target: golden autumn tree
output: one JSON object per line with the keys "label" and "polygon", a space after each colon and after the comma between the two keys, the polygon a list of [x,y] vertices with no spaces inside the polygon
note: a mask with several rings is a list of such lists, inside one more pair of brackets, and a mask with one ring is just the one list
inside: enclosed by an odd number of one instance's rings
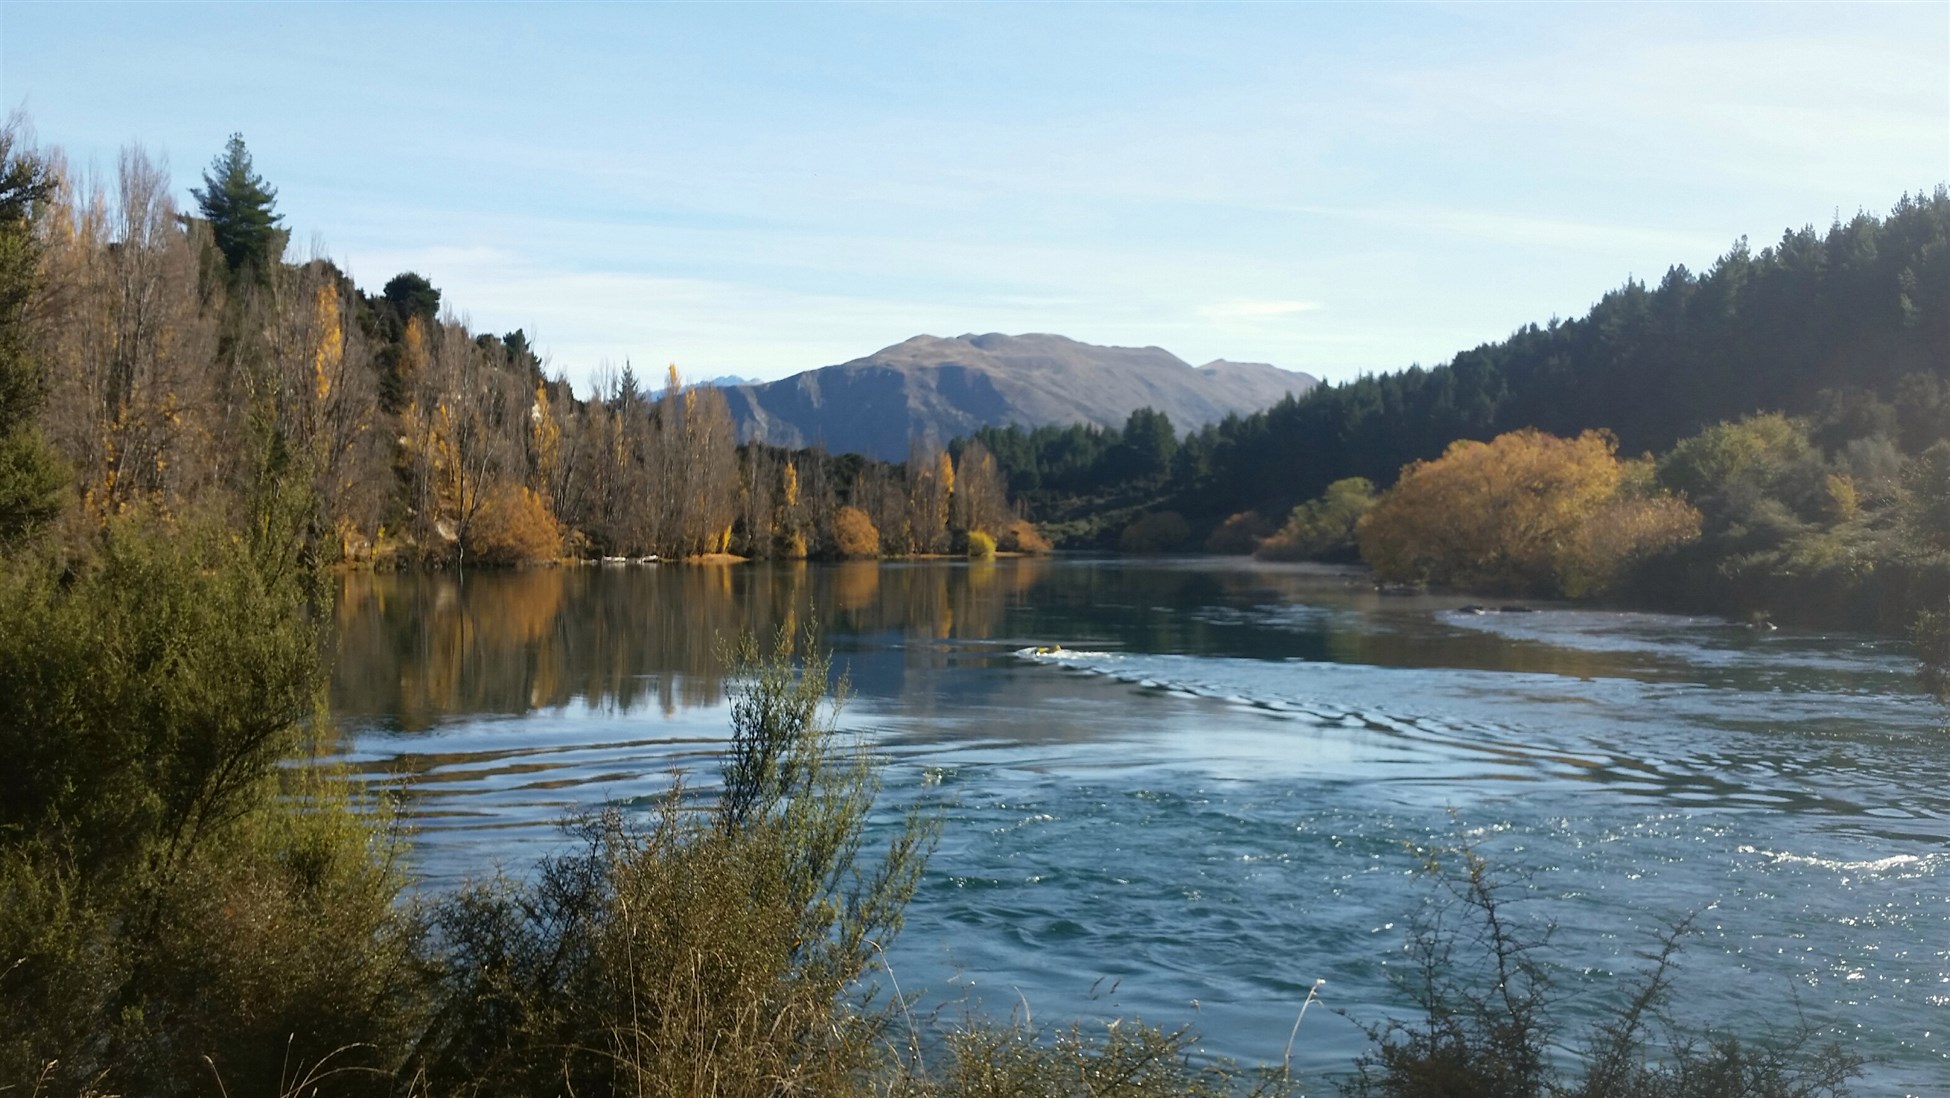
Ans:
{"label": "golden autumn tree", "polygon": [[960,530],[970,533],[979,531],[994,535],[1004,528],[1011,517],[1002,477],[994,456],[979,440],[969,439],[964,446],[953,475],[955,524]]}
{"label": "golden autumn tree", "polygon": [[320,536],[331,537],[328,557],[359,558],[371,550],[386,501],[385,444],[398,434],[378,424],[379,394],[372,346],[357,324],[349,323],[345,303],[350,284],[328,261],[317,260],[264,273],[258,300],[267,304],[266,343],[276,380],[273,393],[277,427],[294,462],[286,476],[309,475]]}
{"label": "golden autumn tree", "polygon": [[96,181],[77,187],[57,160],[40,261],[37,344],[51,387],[46,419],[49,439],[71,464],[87,512],[101,519],[140,504],[175,511],[222,481],[214,472],[221,456],[213,442],[219,426],[212,378],[218,340],[216,321],[199,301],[198,257],[203,241],[196,223],[185,226],[171,197],[167,172],[138,146],[122,152],[112,186]]}
{"label": "golden autumn tree", "polygon": [[538,383],[535,387],[529,418],[528,453],[531,487],[553,496],[561,461],[562,435],[561,426],[555,418],[545,383]]}
{"label": "golden autumn tree", "polygon": [[777,532],[781,555],[786,559],[804,559],[808,554],[808,540],[805,533],[806,523],[805,510],[801,500],[800,479],[796,462],[788,458],[782,467],[779,514]]}
{"label": "golden autumn tree", "polygon": [[873,558],[880,554],[880,537],[878,531],[867,514],[858,508],[851,506],[841,506],[836,513],[834,535],[834,545],[837,555],[849,559]]}
{"label": "golden autumn tree", "polygon": [[481,513],[519,458],[520,428],[514,423],[527,409],[526,382],[497,367],[478,343],[465,338],[465,331],[457,328],[445,333],[423,373],[418,394],[401,417],[419,491],[422,549],[453,545],[463,568],[469,551],[477,547],[473,528]]}
{"label": "golden autumn tree", "polygon": [[950,507],[955,485],[955,470],[950,456],[932,445],[918,441],[911,446],[906,468],[908,480],[908,502],[906,526],[911,551],[921,553],[939,553],[947,550]]}
{"label": "golden autumn tree", "polygon": [[530,487],[503,480],[491,489],[469,530],[468,542],[477,561],[486,564],[519,564],[550,561],[562,555],[563,531],[542,495]]}
{"label": "golden autumn tree", "polygon": [[1502,592],[1582,596],[1602,591],[1631,559],[1698,537],[1700,515],[1684,502],[1652,488],[1648,477],[1631,474],[1615,456],[1616,440],[1606,431],[1589,431],[1571,440],[1526,428],[1500,436],[1488,443],[1466,440],[1453,443],[1440,459],[1407,465],[1397,483],[1360,522],[1361,553],[1381,579],[1457,586]]}

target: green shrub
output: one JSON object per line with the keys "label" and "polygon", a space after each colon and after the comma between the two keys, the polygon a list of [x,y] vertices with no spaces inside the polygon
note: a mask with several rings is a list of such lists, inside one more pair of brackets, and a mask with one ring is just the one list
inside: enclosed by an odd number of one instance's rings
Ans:
{"label": "green shrub", "polygon": [[898,929],[932,842],[933,826],[915,817],[877,856],[866,853],[864,827],[877,784],[868,757],[833,731],[826,656],[810,651],[795,663],[792,636],[782,632],[767,652],[747,638],[732,654],[742,684],[733,692],[733,737],[717,800],[703,811],[690,806],[681,786],[662,799],[654,819],[641,825],[612,810],[577,824],[578,849],[547,860],[531,884],[503,880],[464,891],[442,906],[437,924],[449,951],[442,1015],[424,1072],[435,1088],[490,1094],[762,1095],[853,1092],[881,1055],[879,1038],[895,1006],[859,984]]}
{"label": "green shrub", "polygon": [[1128,525],[1120,535],[1118,547],[1121,552],[1132,554],[1157,554],[1182,549],[1192,534],[1184,517],[1176,512],[1166,511],[1145,514]]}
{"label": "green shrub", "polygon": [[994,560],[996,552],[996,544],[994,538],[984,530],[970,530],[967,536],[967,557],[973,560]]}
{"label": "green shrub", "polygon": [[348,784],[300,761],[321,727],[319,639],[301,571],[287,568],[289,558],[208,527],[133,520],[113,523],[92,555],[76,561],[15,560],[0,569],[0,749],[12,762],[0,771],[0,995],[0,1081],[33,1092],[179,1093],[218,1072],[233,1090],[276,1094],[287,1077],[334,1055],[347,1069],[390,1070],[416,1017],[416,923],[396,901],[404,882],[382,819],[353,805]]}
{"label": "green shrub", "polygon": [[1261,544],[1254,553],[1257,558],[1267,560],[1355,561],[1359,558],[1357,531],[1360,520],[1375,506],[1377,496],[1374,484],[1365,478],[1355,477],[1334,481],[1319,498],[1295,507],[1280,530]]}

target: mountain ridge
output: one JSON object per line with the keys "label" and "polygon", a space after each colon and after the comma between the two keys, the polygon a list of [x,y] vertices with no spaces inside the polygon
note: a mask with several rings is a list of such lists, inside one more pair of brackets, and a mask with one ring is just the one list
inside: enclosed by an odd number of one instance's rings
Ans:
{"label": "mountain ridge", "polygon": [[1089,424],[1120,427],[1132,412],[1146,406],[1165,413],[1181,431],[1262,409],[1319,384],[1313,376],[1265,364],[1216,359],[1196,368],[1163,348],[1095,345],[1051,333],[990,333],[943,337],[922,333],[862,357],[765,383],[729,386],[724,391],[742,440],[797,448],[820,444],[833,452],[856,452],[891,460],[904,459],[914,440],[929,439],[939,445],[984,426]]}

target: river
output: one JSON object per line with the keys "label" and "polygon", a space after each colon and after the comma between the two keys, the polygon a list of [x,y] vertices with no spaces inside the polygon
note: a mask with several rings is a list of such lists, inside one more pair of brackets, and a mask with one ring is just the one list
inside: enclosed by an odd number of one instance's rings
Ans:
{"label": "river", "polygon": [[1435,885],[1418,871],[1428,853],[1470,844],[1495,868],[1519,924],[1541,935],[1574,1032],[1596,1006],[1629,993],[1665,929],[1691,916],[1673,1001],[1679,1019],[1751,1033],[1804,1018],[1873,1061],[1861,1093],[1950,1094],[1950,741],[1944,709],[1917,692],[1902,645],[1882,638],[1753,631],[1721,620],[1537,606],[1479,612],[1460,597],[1379,595],[1353,575],[1332,569],[1222,560],[1026,560],[581,568],[446,576],[344,576],[332,701],[352,768],[398,793],[425,888],[527,866],[561,839],[555,822],[581,807],[647,804],[681,770],[708,778],[727,734],[718,638],[815,619],[851,684],[841,721],[885,758],[881,828],[917,799],[944,813],[943,838],[889,961],[898,981],[948,1023],[970,1010],[1050,1021],[1131,1014],[1195,1028],[1206,1053],[1277,1063],[1310,987],[1325,980],[1292,1048],[1307,1078],[1344,1071],[1366,1042],[1360,1025],[1406,1015],[1404,933]]}

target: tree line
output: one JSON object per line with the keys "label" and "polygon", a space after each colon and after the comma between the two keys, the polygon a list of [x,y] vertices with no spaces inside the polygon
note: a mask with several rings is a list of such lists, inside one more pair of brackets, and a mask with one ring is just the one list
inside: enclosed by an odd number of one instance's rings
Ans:
{"label": "tree line", "polygon": [[1756,252],[1742,240],[1702,275],[1675,266],[1655,287],[1629,280],[1577,319],[1526,326],[1506,340],[1460,353],[1448,363],[1330,385],[1177,437],[1146,409],[1120,430],[1082,427],[979,431],[1025,509],[1061,539],[1110,547],[1251,552],[1275,559],[1369,560],[1390,581],[1445,583],[1535,594],[1599,595],[1663,606],[1901,630],[1950,596],[1950,507],[1942,470],[1950,467],[1950,191],[1902,197],[1885,218],[1861,213],[1820,233],[1805,227]]}
{"label": "tree line", "polygon": [[1456,439],[1484,440],[1528,427],[1569,438],[1591,429],[1608,429],[1628,455],[1661,450],[1716,423],[1764,411],[1823,416],[1830,403],[1875,400],[1894,406],[1903,421],[1890,429],[1911,443],[1946,430],[1927,388],[1950,377],[1950,192],[1940,186],[1929,194],[1904,195],[1885,218],[1862,212],[1827,229],[1799,228],[1756,252],[1743,239],[1701,274],[1676,265],[1653,287],[1635,279],[1607,294],[1581,318],[1525,326],[1507,339],[1458,353],[1450,362],[1321,386],[1252,415],[1235,415],[1177,438],[1152,436],[1163,416],[1145,409],[1120,431],[1092,428],[990,429],[975,434],[995,453],[1012,488],[1034,503],[1038,517],[1075,511],[1074,499],[1118,498],[1123,488],[1144,486],[1154,505],[1183,512],[1199,534],[1241,510],[1279,517],[1342,478],[1359,476],[1386,487],[1408,463],[1436,459]]}
{"label": "tree line", "polygon": [[443,306],[440,290],[414,271],[395,276],[377,293],[364,292],[327,258],[286,262],[288,233],[241,137],[234,137],[193,190],[196,209],[178,210],[167,173],[138,146],[124,150],[111,178],[78,175],[52,150],[32,223],[36,269],[20,338],[49,381],[36,419],[81,496],[74,520],[98,523],[141,506],[182,511],[188,501],[230,496],[270,475],[305,485],[310,550],[329,562],[510,563],[570,556],[689,557],[712,554],[789,557],[963,552],[978,531],[1010,548],[1035,548],[1034,530],[1018,526],[994,460],[979,445],[946,452],[920,443],[905,464],[741,444],[721,391],[685,384],[673,365],[659,391],[646,390],[631,366],[600,369],[590,399],[578,399],[565,378],[548,376],[526,332],[475,333]]}

